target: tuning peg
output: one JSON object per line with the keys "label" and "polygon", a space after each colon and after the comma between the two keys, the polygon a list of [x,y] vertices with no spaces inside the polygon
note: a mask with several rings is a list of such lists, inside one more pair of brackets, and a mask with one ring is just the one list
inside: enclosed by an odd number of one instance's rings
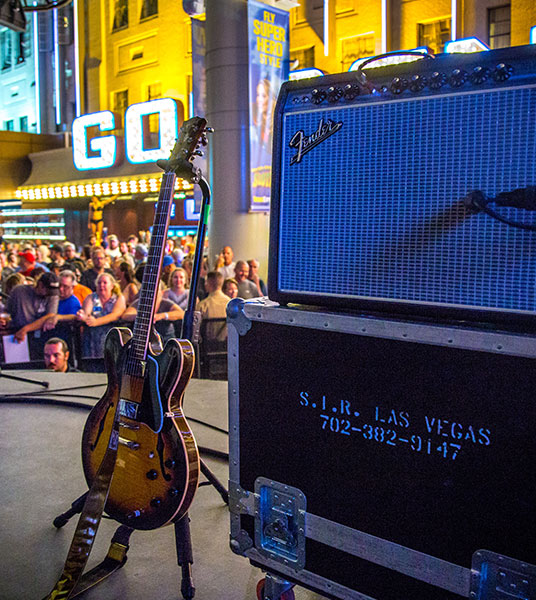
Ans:
{"label": "tuning peg", "polygon": [[204,153],[200,150],[197,150],[193,152],[193,155],[198,156],[203,156]]}
{"label": "tuning peg", "polygon": [[214,128],[210,127],[206,127],[205,130],[208,133],[212,133],[214,132]]}

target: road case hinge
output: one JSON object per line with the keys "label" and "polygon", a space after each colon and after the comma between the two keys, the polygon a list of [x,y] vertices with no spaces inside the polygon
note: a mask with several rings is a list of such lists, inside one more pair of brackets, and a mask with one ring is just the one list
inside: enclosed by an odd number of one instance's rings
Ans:
{"label": "road case hinge", "polygon": [[301,490],[260,476],[255,482],[255,545],[259,552],[272,559],[298,570],[305,568],[305,530],[306,498]]}

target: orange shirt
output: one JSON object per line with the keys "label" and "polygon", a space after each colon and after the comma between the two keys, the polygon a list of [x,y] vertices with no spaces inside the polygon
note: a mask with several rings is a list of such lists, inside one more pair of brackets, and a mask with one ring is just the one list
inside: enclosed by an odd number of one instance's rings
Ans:
{"label": "orange shirt", "polygon": [[73,293],[78,299],[82,305],[85,298],[92,293],[91,289],[79,283],[74,286]]}

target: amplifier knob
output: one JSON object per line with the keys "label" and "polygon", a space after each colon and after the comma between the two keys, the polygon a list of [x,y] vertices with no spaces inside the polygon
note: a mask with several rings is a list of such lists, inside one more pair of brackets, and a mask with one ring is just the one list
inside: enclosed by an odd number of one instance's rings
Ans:
{"label": "amplifier knob", "polygon": [[333,103],[337,102],[343,95],[343,90],[338,87],[332,86],[328,89],[327,96],[328,102]]}
{"label": "amplifier knob", "polygon": [[490,70],[488,68],[481,66],[476,66],[469,77],[470,81],[474,84],[480,84],[484,82],[489,79],[490,74]]}
{"label": "amplifier knob", "polygon": [[407,80],[399,77],[395,77],[392,81],[390,86],[391,92],[395,94],[399,94],[401,93],[407,88],[408,84]]}
{"label": "amplifier knob", "polygon": [[345,99],[348,100],[352,100],[359,95],[360,91],[359,87],[357,85],[347,84],[344,88],[343,94]]}
{"label": "amplifier knob", "polygon": [[513,67],[505,63],[500,63],[496,66],[492,75],[494,80],[498,82],[507,81],[505,80],[509,79],[513,72]]}
{"label": "amplifier knob", "polygon": [[451,74],[449,81],[450,86],[455,88],[460,87],[467,81],[467,73],[460,69],[454,69]]}
{"label": "amplifier knob", "polygon": [[409,88],[412,92],[417,93],[423,90],[426,85],[427,81],[425,77],[420,75],[413,75],[411,79],[409,84]]}
{"label": "amplifier knob", "polygon": [[322,103],[325,100],[327,95],[325,91],[320,89],[314,89],[311,93],[313,103],[318,104]]}
{"label": "amplifier knob", "polygon": [[430,77],[429,84],[430,89],[437,90],[441,88],[445,84],[447,79],[445,74],[438,72],[433,72]]}

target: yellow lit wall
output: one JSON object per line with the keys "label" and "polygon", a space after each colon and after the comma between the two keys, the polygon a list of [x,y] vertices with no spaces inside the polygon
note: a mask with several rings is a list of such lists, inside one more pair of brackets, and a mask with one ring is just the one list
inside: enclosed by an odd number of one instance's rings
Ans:
{"label": "yellow lit wall", "polygon": [[[128,105],[148,100],[148,87],[156,84],[160,89],[160,96],[174,98],[181,102],[187,115],[191,68],[190,18],[182,11],[182,3],[175,0],[158,0],[158,15],[140,20],[140,0],[128,0],[129,25],[122,29],[112,32],[114,1],[102,0],[98,3],[91,3],[92,9],[86,16],[88,37],[86,47],[82,47],[81,63],[84,64],[84,52],[88,56],[86,72],[87,90],[82,92],[82,98],[86,97],[87,107],[82,100],[82,114],[107,109],[113,110],[114,92],[128,90]],[[80,22],[81,35],[84,36],[84,23]]]}

